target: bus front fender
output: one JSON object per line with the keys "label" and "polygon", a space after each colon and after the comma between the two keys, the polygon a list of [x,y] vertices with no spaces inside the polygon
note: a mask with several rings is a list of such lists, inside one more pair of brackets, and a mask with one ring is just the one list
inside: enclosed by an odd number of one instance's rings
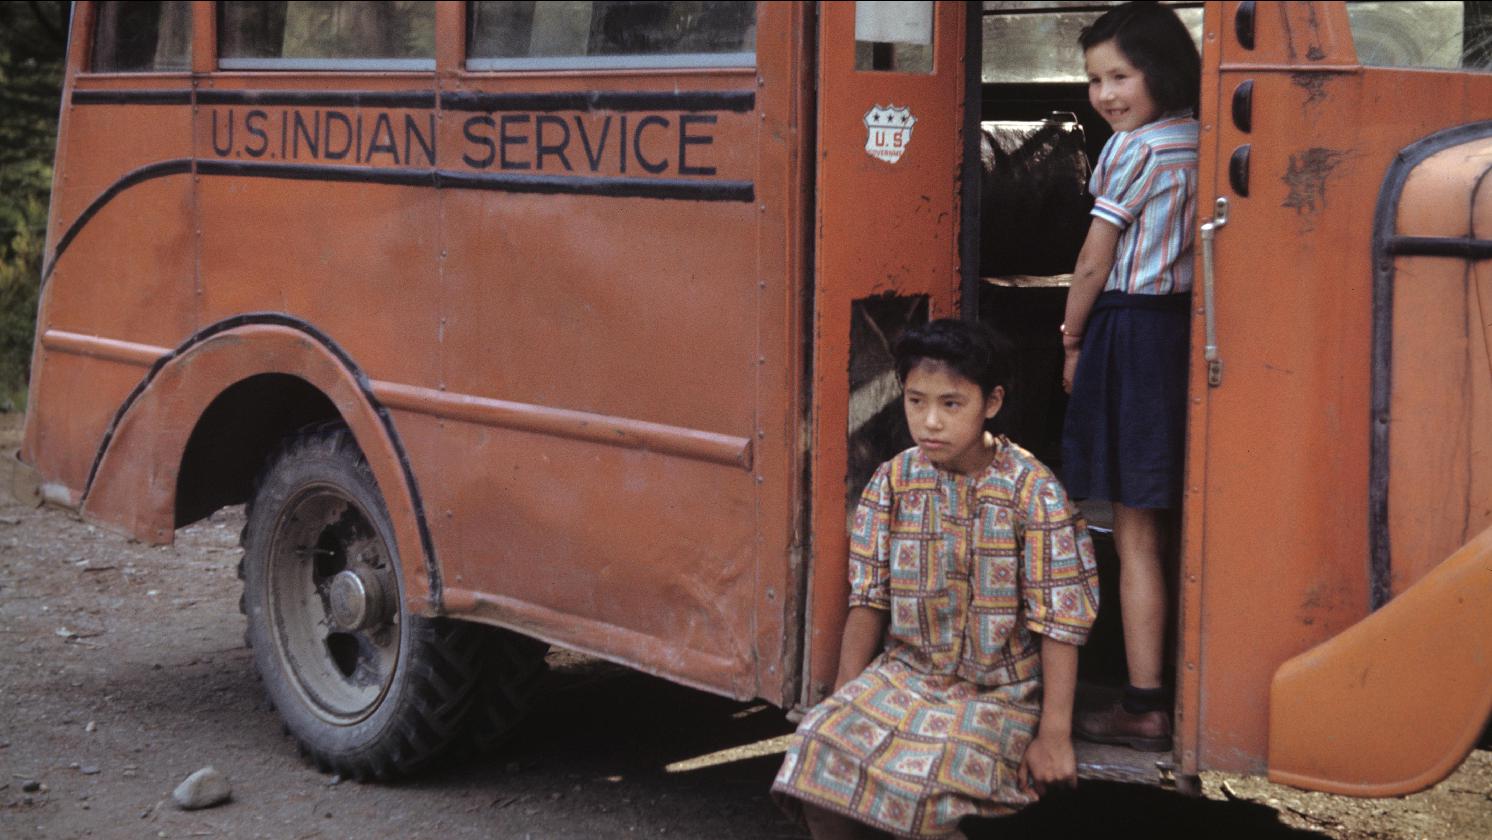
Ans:
{"label": "bus front fender", "polygon": [[1403,795],[1427,788],[1451,774],[1475,745],[1492,713],[1492,531],[1489,527],[1376,612],[1331,639],[1283,663],[1274,674],[1270,696],[1268,764],[1270,780],[1298,787],[1356,796],[1377,797]]}

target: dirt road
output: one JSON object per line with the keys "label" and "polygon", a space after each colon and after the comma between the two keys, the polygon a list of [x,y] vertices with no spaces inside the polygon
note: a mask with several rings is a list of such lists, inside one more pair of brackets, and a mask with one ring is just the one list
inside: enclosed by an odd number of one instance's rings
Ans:
{"label": "dirt road", "polygon": [[[262,697],[244,641],[235,571],[241,510],[225,511],[178,534],[174,547],[150,548],[82,523],[64,511],[23,507],[0,494],[0,838],[439,838],[804,838],[775,808],[766,793],[788,725],[778,709],[720,699],[566,652],[557,652],[535,713],[499,754],[455,760],[417,780],[394,785],[358,785],[321,774],[301,760]],[[1380,838],[1492,837],[1492,755],[1478,751],[1457,774],[1430,792],[1401,800],[1354,800],[1291,791],[1256,780],[1208,775],[1204,799],[1120,785],[1086,783],[1076,792],[1054,797],[1014,819],[975,827],[975,835],[1006,838],[1119,837]],[[170,805],[170,792],[185,776],[208,764],[223,772],[232,783],[232,801],[207,811],[183,812]],[[0,453],[16,444],[19,418],[0,415]]]}

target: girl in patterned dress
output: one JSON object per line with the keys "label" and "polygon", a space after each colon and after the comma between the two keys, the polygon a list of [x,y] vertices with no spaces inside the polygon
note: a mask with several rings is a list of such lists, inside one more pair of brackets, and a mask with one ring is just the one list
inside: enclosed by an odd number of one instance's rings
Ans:
{"label": "girl in patterned dress", "polygon": [[1168,512],[1179,508],[1182,483],[1197,164],[1199,57],[1190,35],[1172,9],[1152,3],[1130,3],[1111,9],[1081,34],[1091,104],[1115,131],[1101,152],[1091,178],[1094,217],[1077,262],[1061,331],[1065,350],[1064,385],[1071,394],[1063,435],[1063,478],[1074,499],[1105,499],[1113,502],[1115,543],[1120,562],[1120,597],[1129,679],[1121,704],[1077,716],[1077,738],[1161,751],[1171,747],[1170,700],[1162,684],[1167,594],[1162,562]]}
{"label": "girl in patterned dress", "polygon": [[895,348],[907,422],[916,445],[882,465],[866,487],[854,518],[849,559],[850,607],[841,646],[835,693],[804,716],[772,789],[786,806],[800,805],[814,837],[960,837],[960,819],[1008,814],[1032,802],[1049,786],[1074,784],[1077,770],[1070,735],[1078,646],[1084,642],[1097,610],[1098,589],[1093,549],[1085,527],[1052,473],[1024,449],[983,429],[1001,408],[1011,365],[1009,354],[985,326],[943,319],[906,332]]}

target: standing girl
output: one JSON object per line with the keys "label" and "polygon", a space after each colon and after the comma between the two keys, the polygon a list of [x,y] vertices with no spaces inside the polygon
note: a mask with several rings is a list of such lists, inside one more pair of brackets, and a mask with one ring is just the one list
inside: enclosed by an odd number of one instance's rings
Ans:
{"label": "standing girl", "polygon": [[1079,256],[1061,330],[1065,352],[1064,387],[1072,394],[1062,438],[1065,485],[1074,498],[1108,499],[1113,503],[1115,543],[1120,560],[1120,599],[1129,677],[1120,705],[1076,716],[1074,730],[1077,738],[1150,750],[1171,748],[1171,701],[1163,684],[1163,644],[1166,628],[1166,587],[1162,566],[1167,514],[1179,507],[1182,486],[1196,185],[1200,59],[1189,33],[1172,10],[1154,3],[1127,3],[1109,11],[1081,33],[1091,104],[1115,131],[1101,152],[1089,185],[1095,198],[1090,229]]}
{"label": "standing girl", "polygon": [[908,331],[896,345],[895,354],[908,428],[917,444],[881,466],[866,487],[855,515],[849,556],[850,608],[842,639],[835,693],[805,715],[772,789],[789,805],[800,805],[815,840],[892,835],[917,838],[958,837],[962,818],[1008,814],[1035,800],[1046,786],[1076,782],[1071,726],[1078,653],[1097,611],[1097,579],[1092,546],[1084,526],[1053,474],[1021,447],[985,432],[984,424],[1002,408],[1011,357],[985,326],[944,319]]}

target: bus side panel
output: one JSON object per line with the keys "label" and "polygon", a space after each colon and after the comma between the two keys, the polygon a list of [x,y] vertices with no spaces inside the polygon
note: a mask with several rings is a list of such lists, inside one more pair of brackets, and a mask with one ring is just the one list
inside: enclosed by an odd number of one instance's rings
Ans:
{"label": "bus side panel", "polygon": [[419,474],[433,520],[436,551],[444,566],[448,608],[694,685],[745,698],[756,695],[751,647],[755,546],[754,482],[747,470],[640,450],[556,439],[552,436],[402,414],[397,421],[414,442],[410,457],[426,471]]}
{"label": "bus side panel", "polygon": [[[191,178],[186,166],[193,153],[186,77],[139,79],[85,75],[73,79],[64,108],[52,206],[23,459],[39,470],[53,500],[76,505],[85,489],[90,469],[116,410],[144,374],[151,348],[172,348],[191,332],[195,317]],[[180,95],[181,104],[155,105],[113,100],[142,92],[124,85],[152,84],[151,95]],[[92,339],[139,344],[139,353],[111,354]],[[82,341],[57,340],[59,332],[88,338]]]}
{"label": "bus side panel", "polygon": [[[273,311],[301,319],[321,331],[346,352],[371,379],[437,386],[439,196],[435,189],[364,180],[347,182],[214,174],[210,171],[199,179],[203,319],[210,323],[244,312]],[[198,129],[200,135],[218,108],[202,107]]]}
{"label": "bus side panel", "polygon": [[[442,438],[421,457],[434,508],[450,513],[436,529],[437,552],[449,569],[450,586],[472,590],[479,615],[683,681],[742,697],[755,696],[754,639],[758,515],[754,449],[759,439],[758,369],[790,362],[781,357],[764,362],[763,336],[778,336],[792,325],[762,319],[757,202],[557,195],[451,190],[445,194],[442,221],[446,247],[442,378],[448,393],[512,405],[520,416],[486,426],[447,421]],[[759,119],[752,113],[709,112],[712,121],[692,129],[714,141],[691,149],[691,165],[712,167],[718,180],[753,181]],[[656,120],[631,146],[628,176],[635,172],[638,147],[649,160],[677,166],[679,114],[648,111],[604,115],[560,113],[570,123],[621,136],[622,121]],[[544,425],[575,412],[587,426],[615,429],[615,442]],[[598,166],[601,177],[622,176],[618,156]],[[720,451],[690,452],[688,439],[719,442]],[[470,114],[447,117],[447,129],[467,125]],[[774,414],[789,407],[784,401],[759,409]]]}

